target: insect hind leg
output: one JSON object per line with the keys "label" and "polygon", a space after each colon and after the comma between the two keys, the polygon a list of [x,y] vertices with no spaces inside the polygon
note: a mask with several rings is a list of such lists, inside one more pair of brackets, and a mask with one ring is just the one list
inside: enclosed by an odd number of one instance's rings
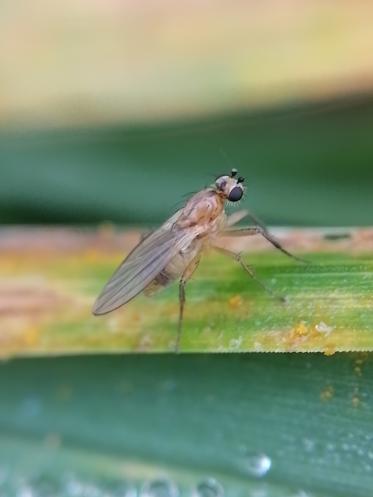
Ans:
{"label": "insect hind leg", "polygon": [[185,289],[187,281],[189,280],[198,266],[200,259],[200,255],[197,255],[190,263],[184,271],[179,281],[179,315],[178,322],[177,335],[175,345],[175,352],[179,352],[182,333],[183,322],[184,310],[186,299],[186,294]]}
{"label": "insect hind leg", "polygon": [[182,331],[183,318],[184,312],[185,303],[186,299],[185,292],[186,281],[182,279],[180,279],[179,284],[179,314],[178,323],[177,336],[175,346],[175,352],[179,352],[180,343]]}

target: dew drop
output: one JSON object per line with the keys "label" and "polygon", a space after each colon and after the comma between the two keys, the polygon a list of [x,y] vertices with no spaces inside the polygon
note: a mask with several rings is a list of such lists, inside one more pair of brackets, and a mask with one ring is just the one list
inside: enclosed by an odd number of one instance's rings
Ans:
{"label": "dew drop", "polygon": [[[63,495],[67,494],[70,497],[106,497],[102,490],[95,484],[90,482],[82,481],[75,477],[70,477],[66,483],[64,490],[65,493]],[[53,495],[47,497],[56,497],[55,493]]]}
{"label": "dew drop", "polygon": [[212,478],[208,478],[200,482],[195,488],[192,494],[192,497],[224,497],[224,490],[222,486],[216,479]]}
{"label": "dew drop", "polygon": [[72,497],[74,497],[78,496],[83,493],[83,485],[79,480],[74,477],[69,477],[64,486],[65,486],[65,490],[68,495]]}
{"label": "dew drop", "polygon": [[20,483],[22,484],[18,484],[16,489],[14,489],[16,497],[35,497],[35,495],[32,489],[29,485],[25,483]]}
{"label": "dew drop", "polygon": [[137,493],[136,488],[130,485],[125,482],[119,482],[115,483],[107,484],[104,487],[104,492],[102,497],[136,497]]}
{"label": "dew drop", "polygon": [[30,486],[26,484],[22,484],[17,490],[17,497],[36,497],[36,495],[33,490]]}
{"label": "dew drop", "polygon": [[255,454],[257,455],[252,455],[247,458],[246,463],[246,468],[249,474],[254,477],[260,478],[266,475],[269,471],[271,467],[272,463],[271,459],[267,455],[263,454]]}
{"label": "dew drop", "polygon": [[179,490],[177,486],[171,481],[166,479],[156,479],[158,480],[153,480],[145,483],[142,488],[141,493],[141,497],[179,497]]}

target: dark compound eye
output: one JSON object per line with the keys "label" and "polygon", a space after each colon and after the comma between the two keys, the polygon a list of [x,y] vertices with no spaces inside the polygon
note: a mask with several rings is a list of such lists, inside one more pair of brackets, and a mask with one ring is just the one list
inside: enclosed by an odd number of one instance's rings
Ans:
{"label": "dark compound eye", "polygon": [[243,194],[243,190],[241,187],[237,186],[233,187],[229,194],[228,199],[230,201],[234,202],[238,201],[242,198]]}

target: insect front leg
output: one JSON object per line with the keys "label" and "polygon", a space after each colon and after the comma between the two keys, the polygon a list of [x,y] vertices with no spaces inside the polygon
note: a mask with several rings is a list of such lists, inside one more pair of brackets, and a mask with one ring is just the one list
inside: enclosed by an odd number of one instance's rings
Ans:
{"label": "insect front leg", "polygon": [[186,300],[185,287],[187,282],[191,277],[198,266],[200,259],[200,254],[193,259],[184,271],[179,281],[179,316],[178,323],[177,336],[175,346],[175,352],[179,352],[180,341],[181,339],[183,321],[184,309]]}
{"label": "insect front leg", "polygon": [[308,264],[307,261],[291,253],[282,246],[280,242],[269,233],[265,228],[258,226],[254,227],[226,230],[220,233],[221,236],[233,237],[242,236],[262,235],[265,239],[271,243],[274,247],[282,252],[286,255],[302,263]]}
{"label": "insect front leg", "polygon": [[236,224],[247,216],[249,215],[249,214],[247,210],[240,210],[242,211],[238,211],[228,216],[226,223],[227,226],[232,226]]}
{"label": "insect front leg", "polygon": [[250,277],[275,299],[281,301],[282,303],[286,302],[286,298],[275,294],[272,289],[260,280],[256,275],[254,270],[251,266],[247,265],[240,254],[218,246],[213,246],[214,249],[223,254],[233,259],[238,262],[245,271]]}

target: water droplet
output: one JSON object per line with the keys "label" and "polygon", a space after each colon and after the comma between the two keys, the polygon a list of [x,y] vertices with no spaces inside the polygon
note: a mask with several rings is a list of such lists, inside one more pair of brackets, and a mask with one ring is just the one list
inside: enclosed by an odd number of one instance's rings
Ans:
{"label": "water droplet", "polygon": [[141,497],[179,497],[179,490],[177,486],[173,482],[166,479],[159,479],[157,480],[153,480],[144,484],[141,491]]}
{"label": "water droplet", "polygon": [[[67,481],[64,488],[64,495],[66,494],[70,497],[106,497],[104,492],[95,484],[90,482],[82,481],[74,477],[70,477]],[[55,493],[54,495],[49,497],[55,497]]]}
{"label": "water droplet", "polygon": [[224,497],[224,490],[222,486],[216,479],[212,478],[208,478],[208,479],[201,481],[195,488],[193,492],[192,497]]}
{"label": "water droplet", "polygon": [[272,464],[271,459],[267,455],[263,454],[255,454],[257,455],[252,455],[247,458],[246,464],[246,468],[249,474],[255,477],[260,478],[266,475],[270,469]]}
{"label": "water droplet", "polygon": [[21,484],[17,489],[17,494],[16,492],[17,497],[36,497],[36,495],[33,491],[33,490],[30,486],[26,484]]}
{"label": "water droplet", "polygon": [[136,488],[130,485],[125,482],[108,483],[104,485],[104,491],[102,497],[136,497],[137,493]]}
{"label": "water droplet", "polygon": [[82,482],[81,482],[73,476],[70,476],[66,482],[64,486],[65,486],[65,491],[69,497],[79,497],[83,492],[83,487],[84,489]]}

